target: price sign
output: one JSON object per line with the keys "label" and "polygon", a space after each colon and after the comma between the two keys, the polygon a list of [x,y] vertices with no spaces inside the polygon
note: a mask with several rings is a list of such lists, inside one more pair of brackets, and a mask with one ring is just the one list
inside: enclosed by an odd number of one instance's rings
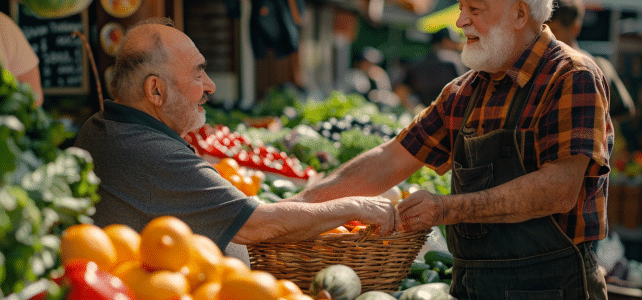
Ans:
{"label": "price sign", "polygon": [[39,66],[43,90],[44,94],[87,94],[89,83],[87,55],[80,38],[72,36],[72,33],[77,30],[88,36],[88,11],[66,17],[53,19],[40,17],[25,6],[14,1],[13,10],[14,19],[25,35],[39,59]]}

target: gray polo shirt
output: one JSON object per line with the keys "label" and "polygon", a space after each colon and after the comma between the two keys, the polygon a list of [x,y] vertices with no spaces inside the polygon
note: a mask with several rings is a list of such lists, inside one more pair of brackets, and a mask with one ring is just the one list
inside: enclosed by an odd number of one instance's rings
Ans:
{"label": "gray polo shirt", "polygon": [[96,174],[100,179],[99,192],[101,199],[96,205],[96,212],[93,218],[95,224],[102,227],[115,223],[128,225],[139,232],[148,222],[157,217],[165,215],[173,215],[185,221],[194,232],[211,238],[229,256],[237,257],[249,264],[248,252],[245,246],[231,243],[232,238],[246,221],[258,205],[258,201],[246,196],[229,182],[221,177],[212,165],[194,153],[193,148],[174,131],[153,117],[141,111],[110,101],[105,101],[104,110],[93,115],[83,126],[76,139],[75,146],[87,150],[93,158]]}

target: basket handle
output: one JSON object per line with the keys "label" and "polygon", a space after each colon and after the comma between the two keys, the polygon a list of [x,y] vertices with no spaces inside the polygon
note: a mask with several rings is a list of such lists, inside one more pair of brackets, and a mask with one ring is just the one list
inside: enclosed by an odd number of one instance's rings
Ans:
{"label": "basket handle", "polygon": [[375,232],[376,228],[376,226],[374,225],[368,224],[365,230],[366,230],[364,235],[359,239],[356,241],[361,242],[362,242],[366,240]]}

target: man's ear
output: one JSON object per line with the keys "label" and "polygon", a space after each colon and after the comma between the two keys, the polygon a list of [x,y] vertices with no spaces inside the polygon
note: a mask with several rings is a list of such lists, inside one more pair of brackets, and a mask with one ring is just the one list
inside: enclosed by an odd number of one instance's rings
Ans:
{"label": "man's ear", "polygon": [[513,11],[516,13],[515,28],[516,31],[519,31],[525,28],[530,20],[530,7],[524,1],[520,0],[519,0],[514,3],[515,6],[516,4],[516,11]]}
{"label": "man's ear", "polygon": [[164,102],[165,98],[165,86],[163,80],[159,77],[155,75],[149,75],[144,82],[144,90],[145,98],[153,104],[157,106],[161,106]]}

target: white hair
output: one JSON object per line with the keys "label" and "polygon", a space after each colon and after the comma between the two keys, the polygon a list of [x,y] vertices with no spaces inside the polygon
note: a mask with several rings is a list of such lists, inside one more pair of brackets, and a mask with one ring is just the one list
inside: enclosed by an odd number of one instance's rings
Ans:
{"label": "white hair", "polygon": [[529,5],[530,11],[530,16],[537,22],[542,24],[546,22],[551,16],[553,9],[553,2],[556,0],[522,0]]}

